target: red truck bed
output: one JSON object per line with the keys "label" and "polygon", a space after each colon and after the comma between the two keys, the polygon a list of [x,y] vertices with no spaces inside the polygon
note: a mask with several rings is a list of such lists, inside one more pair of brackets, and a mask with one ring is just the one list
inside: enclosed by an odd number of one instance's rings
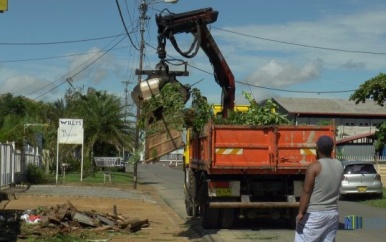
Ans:
{"label": "red truck bed", "polygon": [[293,126],[289,125],[269,126],[253,126],[209,125],[200,133],[199,137],[192,138],[189,143],[189,156],[190,166],[197,169],[207,169],[209,173],[240,174],[240,173],[249,174],[290,174],[299,173],[299,170],[304,170],[309,163],[316,160],[315,144],[319,136],[326,135],[335,137],[334,132],[335,130],[333,126]]}

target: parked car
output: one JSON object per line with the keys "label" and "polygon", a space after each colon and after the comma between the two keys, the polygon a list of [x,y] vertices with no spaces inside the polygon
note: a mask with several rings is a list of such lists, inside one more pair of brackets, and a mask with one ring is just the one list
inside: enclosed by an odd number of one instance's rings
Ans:
{"label": "parked car", "polygon": [[381,177],[377,172],[374,166],[371,162],[365,161],[351,161],[343,160],[342,164],[344,168],[344,172],[343,177],[341,182],[340,193],[340,198],[342,199],[348,195],[355,196],[371,196],[379,198],[383,198],[383,187]]}

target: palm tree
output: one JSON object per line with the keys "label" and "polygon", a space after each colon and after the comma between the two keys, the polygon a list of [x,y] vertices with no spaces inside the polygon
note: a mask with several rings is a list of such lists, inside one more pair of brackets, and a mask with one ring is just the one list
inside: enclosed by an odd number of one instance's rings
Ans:
{"label": "palm tree", "polygon": [[[134,129],[131,124],[125,121],[125,113],[121,111],[123,110],[120,99],[116,96],[109,94],[105,91],[98,91],[90,88],[85,95],[80,95],[77,93],[68,105],[70,112],[77,118],[83,119],[85,143],[85,154],[91,159],[93,155],[103,155],[107,156],[109,151],[111,153],[111,148],[117,152],[121,151],[123,149],[132,150],[134,145]],[[108,146],[110,149],[106,149]]]}

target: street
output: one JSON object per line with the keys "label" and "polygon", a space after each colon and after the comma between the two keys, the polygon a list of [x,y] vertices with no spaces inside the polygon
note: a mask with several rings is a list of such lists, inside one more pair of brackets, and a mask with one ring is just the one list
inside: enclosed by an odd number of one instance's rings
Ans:
{"label": "street", "polygon": [[[175,169],[168,166],[168,163],[157,163],[155,164],[141,164],[138,166],[139,180],[139,184],[150,184],[156,188],[159,194],[165,201],[181,218],[186,219],[187,223],[195,230],[202,235],[202,241],[232,241],[241,240],[246,242],[264,240],[286,242],[293,241],[294,235],[294,231],[286,228],[284,223],[277,221],[271,221],[267,220],[259,221],[253,224],[238,224],[232,229],[210,230],[203,230],[199,223],[199,219],[192,219],[186,215],[184,201],[183,182],[184,176],[182,170]],[[376,208],[350,201],[339,201],[340,223],[340,228],[337,235],[337,241],[345,241],[356,242],[369,241],[374,242],[379,241],[383,241],[386,236],[386,209],[382,209]],[[345,216],[356,215],[362,217],[363,223],[362,229],[348,230],[344,229]]]}

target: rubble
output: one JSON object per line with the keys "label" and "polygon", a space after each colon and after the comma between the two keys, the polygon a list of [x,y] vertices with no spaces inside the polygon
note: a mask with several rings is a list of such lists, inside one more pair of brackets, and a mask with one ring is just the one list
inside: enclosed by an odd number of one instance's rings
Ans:
{"label": "rubble", "polygon": [[[73,231],[85,230],[91,232],[111,231],[125,233],[133,233],[138,231],[145,227],[149,227],[149,219],[127,218],[117,213],[117,206],[113,205],[112,213],[99,213],[96,211],[80,211],[69,201],[66,203],[49,207],[39,207],[36,209],[28,209],[21,213],[13,215],[22,223],[24,223],[28,226],[33,224],[33,229],[30,228],[23,231],[19,234],[18,238],[28,238],[28,236],[38,236],[56,231],[60,232],[69,233]],[[5,220],[3,216],[0,219]]]}

